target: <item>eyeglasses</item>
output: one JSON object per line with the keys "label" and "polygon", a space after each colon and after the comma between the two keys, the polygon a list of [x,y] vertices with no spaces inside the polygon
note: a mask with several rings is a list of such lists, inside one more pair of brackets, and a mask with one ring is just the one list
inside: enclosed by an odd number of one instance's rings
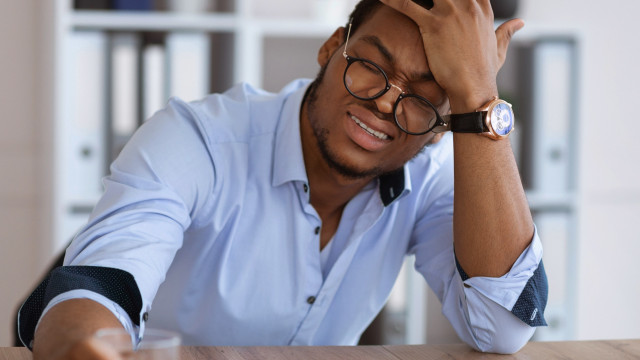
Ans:
{"label": "eyeglasses", "polygon": [[446,124],[434,105],[424,97],[414,94],[409,94],[403,91],[400,87],[390,83],[387,75],[381,67],[370,60],[349,56],[346,51],[350,34],[351,27],[350,23],[343,53],[347,63],[343,78],[344,85],[349,93],[358,99],[365,100],[374,100],[382,96],[389,91],[392,87],[398,89],[400,93],[393,107],[393,114],[395,122],[402,131],[411,135],[422,135],[432,131],[436,133],[446,131]]}

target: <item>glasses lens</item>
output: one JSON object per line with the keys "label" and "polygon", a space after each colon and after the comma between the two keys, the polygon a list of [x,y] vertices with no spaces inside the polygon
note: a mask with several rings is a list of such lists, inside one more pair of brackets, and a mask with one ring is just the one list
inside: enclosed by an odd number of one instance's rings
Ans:
{"label": "glasses lens", "polygon": [[367,100],[375,98],[381,95],[385,90],[387,85],[387,81],[383,73],[372,63],[362,60],[356,60],[349,65],[345,71],[344,80],[345,85],[351,94],[358,98]]}
{"label": "glasses lens", "polygon": [[428,102],[426,100],[416,96],[410,95],[405,95],[397,104],[395,111],[395,117],[398,124],[403,130],[409,133],[420,134],[425,133],[433,129],[437,121],[437,114],[435,108]]}

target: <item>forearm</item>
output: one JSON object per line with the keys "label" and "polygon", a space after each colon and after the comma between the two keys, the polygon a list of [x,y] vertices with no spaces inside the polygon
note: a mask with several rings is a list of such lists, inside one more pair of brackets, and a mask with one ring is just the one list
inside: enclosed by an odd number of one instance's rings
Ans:
{"label": "forearm", "polygon": [[507,273],[518,257],[530,243],[534,232],[533,223],[525,194],[520,179],[515,159],[508,140],[495,141],[476,134],[464,134],[456,133],[454,137],[454,214],[453,218],[454,228],[454,246],[457,258],[464,271],[470,276],[485,276],[498,277]]}
{"label": "forearm", "polygon": [[105,307],[94,301],[86,299],[72,299],[57,304],[48,311],[41,320],[35,334],[33,353],[35,360],[44,359],[73,358],[63,355],[73,352],[73,348],[91,337],[98,329],[105,328],[122,327],[120,321]]}

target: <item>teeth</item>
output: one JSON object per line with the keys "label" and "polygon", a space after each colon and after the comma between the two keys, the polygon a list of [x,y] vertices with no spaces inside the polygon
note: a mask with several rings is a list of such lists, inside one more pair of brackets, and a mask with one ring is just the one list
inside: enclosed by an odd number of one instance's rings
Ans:
{"label": "teeth", "polygon": [[387,140],[391,138],[387,135],[381,132],[374,130],[370,128],[356,117],[352,115],[351,118],[362,128],[370,134],[382,140]]}

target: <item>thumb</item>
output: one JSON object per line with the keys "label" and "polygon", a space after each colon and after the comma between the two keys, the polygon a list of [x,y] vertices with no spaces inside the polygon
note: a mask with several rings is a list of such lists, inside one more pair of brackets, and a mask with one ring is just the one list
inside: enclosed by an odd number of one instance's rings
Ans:
{"label": "thumb", "polygon": [[497,28],[495,32],[497,41],[498,59],[499,57],[500,68],[504,63],[508,48],[510,42],[512,37],[516,32],[524,27],[524,21],[521,19],[513,19],[504,23]]}

